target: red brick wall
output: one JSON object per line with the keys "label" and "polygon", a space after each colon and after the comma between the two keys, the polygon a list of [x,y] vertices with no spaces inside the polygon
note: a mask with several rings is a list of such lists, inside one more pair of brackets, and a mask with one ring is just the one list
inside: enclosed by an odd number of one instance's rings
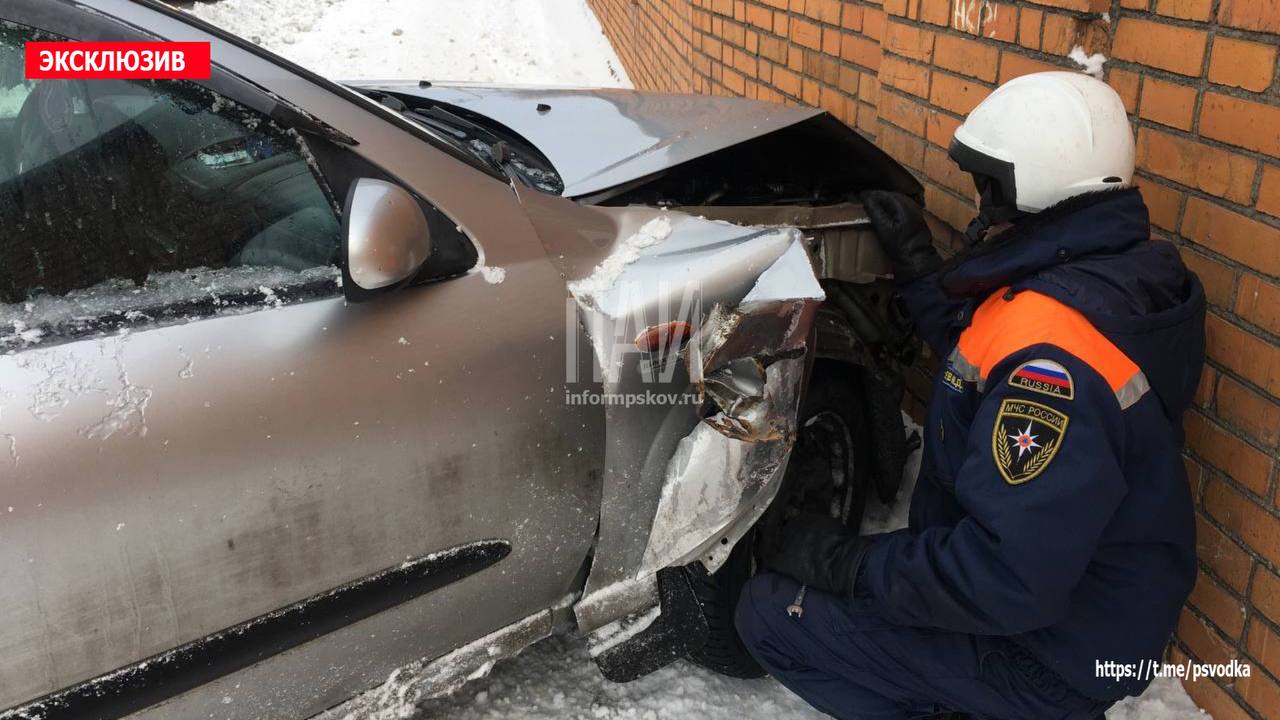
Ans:
{"label": "red brick wall", "polygon": [[[1193,697],[1217,719],[1280,717],[1280,440],[1280,99],[1276,79],[1280,0],[1038,0],[1014,3],[991,0],[589,0],[638,88],[735,95],[822,107],[871,138],[920,176],[930,212],[958,229],[973,215],[971,182],[949,162],[944,151],[961,118],[999,83],[1027,72],[1077,66],[1065,57],[1076,46],[1108,56],[1106,79],[1124,97],[1138,137],[1138,182],[1150,207],[1156,236],[1174,242],[1204,282],[1211,305],[1208,323],[1208,361],[1195,407],[1185,418],[1188,446],[1186,464],[1198,508],[1201,577],[1180,624],[1172,655],[1219,663],[1236,657],[1254,665],[1250,679],[1186,683]],[[929,385],[923,370],[911,378],[916,411]]]}

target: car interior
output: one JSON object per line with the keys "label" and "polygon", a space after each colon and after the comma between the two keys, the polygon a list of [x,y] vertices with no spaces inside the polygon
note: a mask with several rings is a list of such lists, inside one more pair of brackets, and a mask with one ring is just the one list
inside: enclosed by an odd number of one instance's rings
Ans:
{"label": "car interior", "polygon": [[[18,112],[0,119],[0,217],[13,229],[0,249],[0,301],[18,302],[40,292],[60,294],[114,278],[128,278],[141,285],[151,273],[202,268],[269,266],[298,271],[336,263],[341,230],[334,207],[306,160],[298,140],[264,118],[195,84],[178,81],[19,81],[3,89],[7,106]],[[16,31],[0,28],[0,44],[21,43]]]}

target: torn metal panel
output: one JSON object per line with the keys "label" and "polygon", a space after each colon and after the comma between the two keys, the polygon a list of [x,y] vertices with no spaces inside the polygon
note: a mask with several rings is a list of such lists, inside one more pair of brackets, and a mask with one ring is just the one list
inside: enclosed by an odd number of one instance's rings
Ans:
{"label": "torn metal panel", "polygon": [[804,372],[803,357],[774,362],[766,369],[767,379],[755,407],[777,433],[767,437],[731,432],[739,427],[723,412],[708,419],[682,440],[670,464],[646,548],[643,567],[647,571],[699,561],[712,573],[722,565],[733,546],[768,508],[780,485],[795,435],[794,423]]}
{"label": "torn metal panel", "polygon": [[[661,568],[701,559],[713,571],[773,498],[792,443],[810,324],[823,296],[801,233],[794,228],[750,228],[647,208],[597,209],[614,220],[618,238],[592,268],[568,258],[569,289],[596,362],[598,390],[608,397],[665,392],[677,402],[604,407],[606,459],[600,529],[585,593],[574,609],[581,627],[588,632],[627,614],[645,610],[657,600],[652,575]],[[667,338],[672,327],[679,328],[677,343],[638,339]]]}

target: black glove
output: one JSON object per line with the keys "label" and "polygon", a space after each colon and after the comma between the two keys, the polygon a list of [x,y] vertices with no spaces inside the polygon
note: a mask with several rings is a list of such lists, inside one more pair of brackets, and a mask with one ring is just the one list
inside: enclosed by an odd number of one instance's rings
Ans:
{"label": "black glove", "polygon": [[783,525],[764,560],[767,569],[790,576],[804,584],[819,590],[852,597],[858,569],[871,541],[852,532],[841,522],[824,515],[806,513],[788,521]]}
{"label": "black glove", "polygon": [[931,234],[924,220],[921,208],[909,198],[896,192],[874,190],[862,193],[860,199],[894,271],[895,279],[903,283],[928,275],[938,269],[943,262],[933,245]]}

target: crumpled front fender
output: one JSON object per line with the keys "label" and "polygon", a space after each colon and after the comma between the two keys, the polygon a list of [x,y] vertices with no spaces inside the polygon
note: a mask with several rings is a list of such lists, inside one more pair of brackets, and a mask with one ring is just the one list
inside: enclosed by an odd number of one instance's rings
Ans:
{"label": "crumpled front fender", "polygon": [[[805,373],[810,327],[822,296],[802,234],[791,228],[752,228],[646,208],[596,209],[612,216],[621,237],[597,267],[568,284],[579,319],[591,344],[599,391],[604,398],[650,398],[645,403],[605,403],[605,456],[600,528],[585,591],[575,610],[581,629],[588,631],[657,603],[655,574],[659,569],[700,561],[713,572],[770,504],[778,489],[795,435],[796,416]],[[658,348],[638,349],[640,337],[662,337]]]}

